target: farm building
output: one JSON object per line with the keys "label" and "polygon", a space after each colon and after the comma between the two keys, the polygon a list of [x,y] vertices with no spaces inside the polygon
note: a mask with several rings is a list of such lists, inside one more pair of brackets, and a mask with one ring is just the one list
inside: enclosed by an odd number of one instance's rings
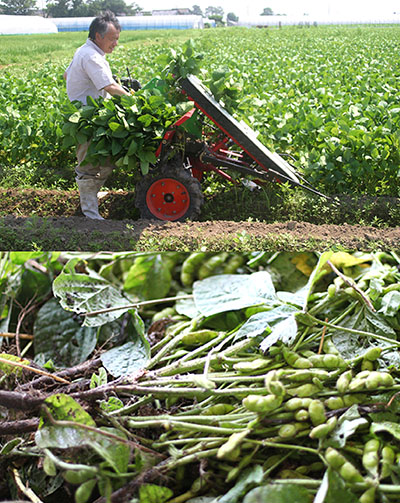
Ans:
{"label": "farm building", "polygon": [[[163,16],[125,16],[117,17],[123,30],[146,30],[169,29],[198,29],[204,27],[202,16],[190,15],[167,15]],[[69,18],[53,18],[52,20],[55,24],[60,32],[65,31],[88,31],[90,23],[94,19],[91,17],[73,17]]]}
{"label": "farm building", "polygon": [[34,34],[40,34],[57,33],[58,30],[56,25],[52,20],[38,16],[30,16],[8,15],[0,15],[0,35]]}

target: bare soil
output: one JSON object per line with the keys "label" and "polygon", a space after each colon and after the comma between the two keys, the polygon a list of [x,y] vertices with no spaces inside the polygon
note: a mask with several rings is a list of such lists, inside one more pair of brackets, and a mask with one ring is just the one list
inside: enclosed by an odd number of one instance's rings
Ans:
{"label": "bare soil", "polygon": [[[102,251],[137,250],[176,250],[187,251],[205,248],[210,251],[227,250],[313,250],[339,249],[368,251],[377,250],[400,250],[400,227],[377,228],[372,226],[342,224],[338,225],[321,224],[290,219],[284,222],[263,222],[220,220],[176,223],[144,220],[140,219],[134,206],[132,194],[117,192],[106,196],[100,206],[102,214],[108,218],[104,221],[92,220],[82,217],[79,208],[79,198],[77,192],[45,191],[20,191],[10,190],[0,193],[0,226],[0,250],[29,250],[33,249],[52,250]],[[132,218],[121,218],[128,213]]]}
{"label": "bare soil", "polygon": [[[311,223],[294,221],[270,224],[255,222],[212,221],[201,222],[166,222],[143,220],[110,220],[100,221],[87,219],[83,217],[37,218],[8,216],[0,219],[1,230],[0,243],[0,250],[17,249],[32,249],[94,251],[107,250],[114,251],[136,249],[189,251],[205,247],[209,251],[250,249],[283,250],[325,250],[329,248],[370,251],[379,249],[386,250],[400,250],[400,228],[382,229],[371,227],[344,225],[316,225]],[[6,246],[11,238],[6,239],[4,226],[21,242],[21,246]],[[24,237],[26,245],[22,245]]]}

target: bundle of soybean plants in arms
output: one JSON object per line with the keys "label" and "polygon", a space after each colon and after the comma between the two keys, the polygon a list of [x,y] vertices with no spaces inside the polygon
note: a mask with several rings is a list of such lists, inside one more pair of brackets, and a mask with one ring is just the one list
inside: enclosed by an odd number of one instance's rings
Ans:
{"label": "bundle of soybean plants in arms", "polygon": [[[18,460],[17,466],[30,466],[29,455],[38,459],[49,488],[67,487],[77,503],[111,501],[188,503],[327,502],[340,498],[346,503],[399,501],[400,490],[399,370],[400,292],[400,259],[395,253],[243,254],[191,253],[100,254],[85,262],[73,253],[52,282],[53,297],[44,303],[36,315],[34,326],[35,364],[52,370],[54,378],[73,376],[72,381],[43,385],[43,377],[22,384],[4,362],[1,368],[18,393],[35,389],[33,416],[40,416],[33,442],[21,436],[17,442],[3,445],[1,452],[7,461]],[[76,369],[90,369],[90,376],[77,374]],[[77,367],[67,369],[69,360]]]}
{"label": "bundle of soybean plants in arms", "polygon": [[[156,152],[166,131],[194,105],[183,93],[178,84],[178,80],[191,74],[198,75],[201,71],[200,62],[203,56],[196,49],[195,43],[190,39],[180,48],[161,55],[156,60],[164,68],[141,89],[128,96],[115,96],[108,99],[88,97],[86,106],[77,101],[64,106],[63,148],[67,149],[78,144],[90,142],[89,148],[84,163],[99,165],[111,159],[118,168],[125,168],[139,176],[147,174],[149,167],[157,162]],[[208,82],[216,98],[226,105],[237,104],[241,93],[241,86],[233,81],[233,77],[228,69],[218,69],[212,73]],[[182,131],[198,138],[201,137],[202,124],[196,112],[191,121],[179,126]]]}
{"label": "bundle of soybean plants in arms", "polygon": [[113,97],[106,100],[102,98],[95,99],[88,97],[88,105],[83,105],[78,102],[74,102],[67,106],[63,128],[64,138],[64,148],[91,141],[84,162],[96,165],[100,165],[110,159],[120,168],[125,167],[131,171],[136,171],[140,174],[147,174],[150,164],[156,163],[157,159],[155,153],[161,141],[166,130],[194,105],[190,102],[184,101],[173,106],[167,102],[162,92],[157,89],[144,89],[137,91],[134,95]]}

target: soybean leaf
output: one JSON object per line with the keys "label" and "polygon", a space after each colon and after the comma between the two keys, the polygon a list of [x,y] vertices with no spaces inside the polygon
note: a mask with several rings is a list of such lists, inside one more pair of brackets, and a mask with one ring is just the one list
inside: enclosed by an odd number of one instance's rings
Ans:
{"label": "soybean leaf", "polygon": [[260,349],[264,352],[266,351],[277,342],[280,341],[289,346],[295,339],[298,331],[296,319],[294,314],[288,317],[275,325],[271,333],[264,339],[260,345]]}
{"label": "soybean leaf", "polygon": [[142,484],[139,489],[139,503],[163,503],[170,499],[173,495],[173,491],[169,488],[152,484]]}
{"label": "soybean leaf", "polygon": [[144,338],[145,334],[145,327],[143,321],[134,309],[120,318],[110,323],[102,325],[98,330],[98,344],[107,345],[106,349],[120,345],[128,341],[136,341],[137,337],[143,338],[144,343],[148,344],[147,340]]}
{"label": "soybean leaf", "polygon": [[373,434],[381,432],[385,432],[391,434],[396,440],[400,440],[400,426],[398,423],[387,421],[377,423],[375,422],[371,424],[370,431]]}
{"label": "soybean leaf", "polygon": [[347,410],[339,419],[336,427],[330,436],[329,444],[335,447],[344,447],[348,438],[354,434],[359,427],[368,423],[366,419],[361,417],[358,411],[358,406],[354,405]]}
{"label": "soybean leaf", "polygon": [[85,274],[76,273],[67,265],[62,273],[53,281],[53,293],[60,301],[61,306],[68,311],[72,311],[79,314],[106,309],[112,307],[117,307],[122,306],[120,310],[108,312],[93,316],[86,316],[84,320],[84,325],[90,327],[95,327],[114,320],[118,318],[131,308],[127,307],[128,302],[119,290],[106,280],[92,271],[91,270],[89,275]]}
{"label": "soybean leaf", "polygon": [[142,369],[145,368],[150,358],[149,345],[141,337],[137,337],[136,341],[127,343],[121,346],[112,349],[102,354],[101,357],[102,363],[109,373],[115,377],[125,376],[133,374]]}
{"label": "soybean leaf", "polygon": [[21,265],[25,264],[28,260],[32,259],[37,258],[43,255],[43,252],[26,252],[20,251],[22,252],[10,252],[10,261],[14,263],[14,264]]}
{"label": "soybean leaf", "polygon": [[327,274],[326,265],[327,261],[333,257],[333,252],[326,252],[321,255],[317,264],[309,278],[309,280],[304,290],[303,309],[306,310],[308,300],[314,286],[318,281],[322,277]]}
{"label": "soybean leaf", "polygon": [[[51,447],[58,448],[70,448],[80,446],[87,445],[89,440],[88,431],[81,428],[66,426],[55,425],[50,423],[46,415],[42,414],[40,424],[35,436],[35,441],[39,448],[45,448]],[[58,421],[71,421],[93,427],[96,426],[95,422],[82,406],[71,397],[64,394],[56,394],[46,399],[44,404],[48,407],[53,418]]]}
{"label": "soybean leaf", "polygon": [[284,292],[297,292],[305,286],[317,263],[317,258],[314,253],[306,252],[295,253],[287,252],[280,252],[273,257],[272,262],[269,262],[267,269],[276,279],[277,283],[277,288],[286,290]]}
{"label": "soybean leaf", "polygon": [[[102,458],[108,462],[117,473],[127,473],[130,456],[130,447],[125,443],[120,442],[101,435],[100,433],[90,432],[88,443],[88,445],[94,449]],[[124,439],[127,437],[119,430],[115,428],[110,428],[104,427],[100,429],[105,432],[119,436]]]}
{"label": "soybean leaf", "polygon": [[65,310],[61,307],[56,299],[52,299],[42,306],[37,315],[34,325],[34,336],[35,358],[36,362],[43,365],[47,360],[52,360],[56,366],[61,367],[73,366],[85,361],[95,348],[97,337],[97,329],[90,327],[83,327],[73,314]]}
{"label": "soybean leaf", "polygon": [[[69,448],[85,446],[89,446],[95,450],[100,456],[108,462],[116,472],[126,472],[129,464],[130,452],[129,446],[124,443],[109,438],[98,432],[77,427],[54,424],[50,423],[46,415],[42,414],[39,428],[35,436],[36,445],[41,448]],[[68,395],[62,394],[56,394],[46,399],[45,403],[55,421],[70,421],[92,427],[96,427],[96,424],[89,414],[85,411],[81,405]],[[109,428],[103,427],[102,431],[116,435],[125,438],[123,433],[113,428]]]}
{"label": "soybean leaf", "polygon": [[130,293],[133,293],[145,300],[150,299],[162,298],[167,294],[171,286],[171,274],[168,262],[164,260],[162,254],[155,254],[157,255],[138,257],[135,261],[128,273],[124,283],[124,289]]}
{"label": "soybean leaf", "polygon": [[261,465],[255,465],[254,467],[248,468],[242,473],[234,487],[227,492],[223,497],[218,500],[218,503],[236,503],[240,501],[243,496],[249,489],[252,485],[261,483],[263,479],[264,474],[263,469]]}
{"label": "soybean leaf", "polygon": [[229,274],[212,276],[201,281],[195,281],[193,288],[194,299],[197,309],[205,316],[210,316],[214,314],[241,309],[252,306],[262,304],[274,305],[277,301],[275,290],[270,274],[265,271],[261,271],[248,275],[233,275]]}
{"label": "soybean leaf", "polygon": [[19,437],[16,437],[4,443],[0,450],[0,455],[2,456],[6,456],[11,453],[16,448],[21,445],[24,441],[24,439]]}
{"label": "soybean leaf", "polygon": [[[396,338],[396,333],[393,329],[386,321],[383,315],[379,313],[374,313],[363,306],[356,315],[347,317],[341,322],[341,326],[352,329],[374,333],[390,338]],[[345,359],[349,359],[360,356],[365,352],[365,347],[360,341],[362,337],[352,334],[350,338],[348,332],[337,330],[332,334],[332,339],[337,348]],[[365,346],[371,345],[372,341],[365,340]],[[385,345],[385,342],[380,342],[381,347]]]}
{"label": "soybean leaf", "polygon": [[334,252],[330,260],[336,267],[345,268],[353,267],[357,265],[363,264],[367,262],[371,261],[372,256],[369,254],[363,253],[360,257],[355,254],[351,254],[347,252]]}
{"label": "soybean leaf", "polygon": [[383,296],[381,300],[381,307],[379,312],[386,316],[392,317],[396,315],[400,308],[400,291],[392,291]]}
{"label": "soybean leaf", "polygon": [[258,503],[262,502],[275,503],[309,503],[310,499],[309,494],[306,488],[293,484],[277,485],[279,484],[270,484],[264,486],[258,487],[249,492],[244,499],[242,503]]}
{"label": "soybean leaf", "polygon": [[270,310],[257,313],[251,316],[246,322],[238,331],[236,335],[236,339],[239,339],[243,337],[255,337],[264,334],[265,331],[270,329],[272,324],[273,325],[286,319],[299,310],[289,305],[282,305]]}
{"label": "soybean leaf", "polygon": [[[4,362],[0,362],[0,373],[7,375],[14,375],[21,376],[23,368],[16,366],[10,365]],[[26,360],[19,357],[18,356],[5,353],[0,353],[0,357],[1,359],[25,365],[29,365],[30,364],[29,360]]]}
{"label": "soybean leaf", "polygon": [[32,291],[35,292],[35,300],[38,302],[45,300],[51,291],[51,279],[48,274],[35,270],[25,269],[21,276],[21,284],[20,288],[18,292],[18,302],[23,305],[26,305],[32,297]]}
{"label": "soybean leaf", "polygon": [[339,474],[329,467],[325,474],[323,480],[314,500],[314,503],[336,503],[339,501],[342,503],[358,503],[359,499],[350,490],[348,486],[345,482],[339,475]]}
{"label": "soybean leaf", "polygon": [[[175,308],[177,313],[188,317],[189,318],[197,318],[200,314],[197,308],[193,298],[187,298],[189,299],[184,299],[176,301]],[[177,294],[178,297],[186,294],[187,292],[180,291]]]}

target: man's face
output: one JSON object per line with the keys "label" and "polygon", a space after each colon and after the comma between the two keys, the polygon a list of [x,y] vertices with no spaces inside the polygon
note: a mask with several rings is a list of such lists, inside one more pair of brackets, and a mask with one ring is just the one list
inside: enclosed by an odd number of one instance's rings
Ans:
{"label": "man's face", "polygon": [[112,53],[115,47],[117,46],[120,34],[120,30],[119,32],[112,23],[108,23],[108,29],[106,33],[103,38],[99,33],[96,33],[95,43],[99,48],[103,50],[104,53]]}

